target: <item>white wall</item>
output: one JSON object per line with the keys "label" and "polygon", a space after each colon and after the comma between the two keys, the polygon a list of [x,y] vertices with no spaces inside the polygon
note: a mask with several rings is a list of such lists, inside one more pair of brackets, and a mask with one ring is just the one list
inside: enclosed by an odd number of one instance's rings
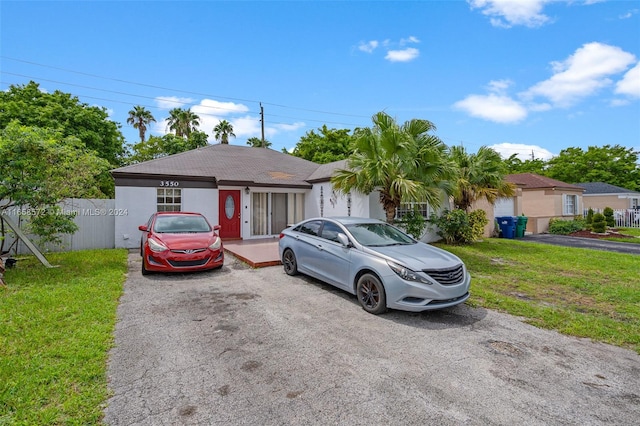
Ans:
{"label": "white wall", "polygon": [[[314,184],[312,189],[308,192],[305,201],[305,214],[306,218],[317,217],[345,216],[362,217],[369,217],[370,211],[370,205],[369,196],[354,192],[351,195],[351,207],[349,215],[348,196],[337,191],[333,191],[332,186],[330,182],[323,182]],[[321,212],[321,192],[323,197],[323,208]],[[376,191],[375,195],[376,200],[378,196]]]}

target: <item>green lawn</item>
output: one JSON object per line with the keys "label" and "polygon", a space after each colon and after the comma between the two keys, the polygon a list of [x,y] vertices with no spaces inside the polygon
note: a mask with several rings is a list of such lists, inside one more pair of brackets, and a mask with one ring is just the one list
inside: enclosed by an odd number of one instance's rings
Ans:
{"label": "green lawn", "polygon": [[621,234],[628,236],[628,238],[610,237],[606,237],[602,239],[618,242],[627,242],[631,243],[640,244],[640,228],[621,228],[617,230]]}
{"label": "green lawn", "polygon": [[[127,252],[123,250],[96,250],[47,255],[50,262],[60,267],[52,269],[44,268],[32,257],[19,261],[18,266],[5,275],[10,286],[0,289],[0,425],[81,424],[99,424],[108,395],[106,368],[108,352],[112,345],[118,299],[122,293],[127,265]],[[524,317],[534,325],[629,348],[640,353],[640,260],[638,256],[553,246],[506,239],[489,239],[469,246],[440,246],[460,256],[472,274],[472,296],[467,303]]]}
{"label": "green lawn", "polygon": [[472,276],[472,296],[467,303],[524,317],[530,323],[540,327],[554,329],[562,333],[583,337],[632,349],[640,354],[640,257],[632,255],[584,249],[578,249],[504,239],[487,239],[469,246],[451,246],[437,245],[458,255],[466,264]]}
{"label": "green lawn", "polygon": [[18,261],[17,266],[5,273],[8,288],[0,288],[0,425],[99,424],[102,416],[103,405],[108,396],[106,377],[106,364],[108,352],[113,342],[117,303],[122,292],[127,266],[127,250],[92,250],[46,255],[50,263],[59,267],[50,269],[43,267],[33,256]]}

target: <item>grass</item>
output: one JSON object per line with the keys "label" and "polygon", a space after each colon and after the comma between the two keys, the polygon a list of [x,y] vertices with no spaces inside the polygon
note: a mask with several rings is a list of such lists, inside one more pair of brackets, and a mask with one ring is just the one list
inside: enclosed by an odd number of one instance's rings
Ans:
{"label": "grass", "polygon": [[127,252],[123,250],[91,250],[47,255],[49,262],[60,267],[50,269],[44,267],[33,257],[21,258],[16,266],[4,275],[9,286],[0,289],[0,425],[71,424],[99,424],[102,417],[103,405],[108,396],[106,369],[108,352],[112,345],[118,300],[122,293],[127,265]]}
{"label": "grass", "polygon": [[467,303],[505,312],[526,318],[527,322],[540,327],[556,330],[565,334],[587,338],[631,349],[640,353],[640,281],[638,277],[640,259],[634,255],[584,249],[562,247],[504,239],[489,239],[469,246],[451,246],[437,245],[459,256],[466,264],[472,276],[472,296]]}
{"label": "grass", "polygon": [[626,242],[640,244],[640,228],[619,228],[618,231],[621,235],[622,234],[629,237],[627,238],[605,237],[601,239],[603,239],[618,242]]}

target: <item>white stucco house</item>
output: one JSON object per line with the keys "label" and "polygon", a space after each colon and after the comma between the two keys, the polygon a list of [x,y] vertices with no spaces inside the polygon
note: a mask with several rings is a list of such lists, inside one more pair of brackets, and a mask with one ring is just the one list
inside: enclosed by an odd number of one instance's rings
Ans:
{"label": "white stucco house", "polygon": [[203,213],[213,224],[221,224],[220,236],[224,239],[252,239],[278,236],[282,229],[305,218],[320,216],[360,216],[384,219],[385,215],[379,202],[379,194],[341,194],[333,190],[329,180],[335,169],[346,167],[345,160],[322,165],[270,149],[221,144],[217,144],[133,165],[122,167],[111,171],[115,181],[115,210],[124,213],[115,217],[115,247],[120,248],[136,248],[140,241],[138,226],[145,223],[155,211],[193,211]]}

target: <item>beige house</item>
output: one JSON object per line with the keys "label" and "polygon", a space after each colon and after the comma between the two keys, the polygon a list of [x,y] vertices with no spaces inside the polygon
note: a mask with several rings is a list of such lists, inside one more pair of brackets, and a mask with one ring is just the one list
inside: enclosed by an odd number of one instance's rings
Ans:
{"label": "beige house", "polygon": [[521,191],[521,203],[516,203],[518,210],[515,215],[525,215],[528,219],[526,231],[536,234],[548,231],[550,218],[563,218],[568,220],[578,215],[582,215],[584,188],[532,173],[506,175],[505,179],[518,187]]}
{"label": "beige house", "polygon": [[615,210],[634,209],[640,208],[640,192],[628,190],[624,188],[601,182],[594,182],[590,183],[580,183],[575,185],[582,187],[585,191],[583,195],[584,205],[584,209],[592,208],[595,211],[602,211],[605,207],[609,207]]}

